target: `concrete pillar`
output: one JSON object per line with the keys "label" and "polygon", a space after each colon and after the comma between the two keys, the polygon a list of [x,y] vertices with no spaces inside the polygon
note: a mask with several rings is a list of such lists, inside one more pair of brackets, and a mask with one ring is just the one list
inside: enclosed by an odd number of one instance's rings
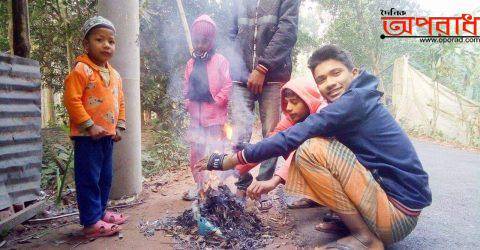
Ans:
{"label": "concrete pillar", "polygon": [[116,28],[116,52],[110,63],[116,68],[122,77],[123,81],[123,89],[125,97],[127,126],[127,130],[121,142],[115,144],[114,153],[114,174],[111,195],[111,199],[118,199],[127,196],[131,196],[139,194],[142,189],[141,143],[141,115],[140,92],[140,61],[139,38],[139,4],[138,0],[99,0],[99,14],[113,22]]}

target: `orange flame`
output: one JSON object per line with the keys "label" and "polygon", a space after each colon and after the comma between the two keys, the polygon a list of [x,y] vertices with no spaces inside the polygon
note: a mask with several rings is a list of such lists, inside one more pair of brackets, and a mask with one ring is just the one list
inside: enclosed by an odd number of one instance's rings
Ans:
{"label": "orange flame", "polygon": [[233,130],[232,126],[227,123],[224,126],[224,130],[226,137],[228,140],[232,140]]}
{"label": "orange flame", "polygon": [[209,189],[210,188],[214,189],[218,189],[218,185],[219,187],[221,183],[222,182],[220,178],[218,177],[216,173],[209,171],[211,172],[206,173],[205,176],[206,177],[203,186],[203,192]]}

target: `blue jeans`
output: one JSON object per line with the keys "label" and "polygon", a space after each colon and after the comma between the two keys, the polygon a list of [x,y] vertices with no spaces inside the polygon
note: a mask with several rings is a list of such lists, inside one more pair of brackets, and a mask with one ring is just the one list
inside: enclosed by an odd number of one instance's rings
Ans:
{"label": "blue jeans", "polygon": [[[281,107],[281,91],[282,83],[265,83],[261,94],[255,95],[244,85],[233,83],[233,88],[231,100],[232,121],[235,133],[233,140],[234,143],[243,142],[250,142],[252,134],[252,130],[255,119],[254,110],[256,100],[259,104],[259,114],[262,127],[262,135],[265,139],[269,132],[273,131],[280,119]],[[259,173],[256,179],[262,181],[271,179],[275,171],[276,158],[272,158],[261,163]],[[247,173],[240,177],[235,184],[239,190],[246,190],[253,180],[251,173]]]}
{"label": "blue jeans", "polygon": [[80,224],[84,226],[91,226],[103,218],[109,196],[112,180],[112,163],[113,141],[111,137],[105,137],[98,140],[94,140],[89,137],[74,137],[74,166],[75,180],[78,208],[79,210]]}

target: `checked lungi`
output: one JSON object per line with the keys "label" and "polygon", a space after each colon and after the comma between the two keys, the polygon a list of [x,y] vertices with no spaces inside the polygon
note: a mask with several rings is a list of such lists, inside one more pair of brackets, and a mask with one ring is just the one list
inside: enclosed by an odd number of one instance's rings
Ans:
{"label": "checked lungi", "polygon": [[358,162],[355,155],[345,146],[334,139],[312,138],[303,143],[298,149],[291,165],[286,183],[286,192],[291,194],[304,196],[331,209],[335,212],[343,214],[349,214],[360,213],[369,228],[386,244],[390,244],[402,240],[414,229],[417,223],[418,216],[409,216],[404,214],[391,203],[387,195],[368,170]]}

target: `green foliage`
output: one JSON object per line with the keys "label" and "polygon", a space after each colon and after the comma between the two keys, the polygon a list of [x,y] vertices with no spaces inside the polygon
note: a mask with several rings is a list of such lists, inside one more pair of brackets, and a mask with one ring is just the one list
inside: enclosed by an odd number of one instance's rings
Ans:
{"label": "green foliage", "polygon": [[449,43],[445,44],[433,44],[426,51],[423,56],[423,60],[415,60],[420,68],[433,79],[439,82],[453,90],[457,93],[465,96],[478,102],[480,101],[478,89],[480,88],[480,51],[476,46],[478,45],[455,43]]}
{"label": "green foliage", "polygon": [[61,205],[63,191],[67,177],[69,173],[74,168],[73,159],[74,153],[73,148],[66,148],[58,144],[53,146],[57,149],[56,162],[57,167],[56,172],[56,205],[59,206]]}
{"label": "green foliage", "polygon": [[188,149],[178,136],[170,131],[161,129],[161,124],[157,124],[152,134],[154,143],[152,147],[142,152],[142,157],[143,175],[148,177],[166,169],[173,168],[179,168],[188,165],[189,158]]}
{"label": "green foliage", "polygon": [[59,92],[63,91],[63,82],[73,63],[74,57],[81,54],[83,50],[81,42],[81,27],[85,21],[95,13],[96,0],[38,0],[34,1],[29,1],[30,22],[31,54],[32,58],[39,61],[41,68],[43,85],[51,87],[55,92]]}
{"label": "green foliage", "polygon": [[9,15],[7,11],[7,5],[10,1],[0,1],[0,53],[9,51],[8,30],[8,25]]}
{"label": "green foliage", "polygon": [[59,103],[61,104],[55,104],[54,106],[55,118],[54,124],[50,124],[49,127],[54,127],[59,125],[62,126],[68,126],[68,124],[69,120],[67,111],[63,103]]}
{"label": "green foliage", "polygon": [[50,147],[46,157],[43,161],[41,175],[42,173],[42,181],[41,186],[45,189],[49,189],[53,186],[56,193],[56,205],[59,206],[61,202],[61,198],[66,181],[68,176],[73,176],[73,148],[69,147],[65,147],[60,144],[54,144],[53,147]]}
{"label": "green foliage", "polygon": [[338,1],[328,0],[320,1],[321,5],[327,8],[333,17],[333,19],[323,40],[329,43],[334,43],[349,50],[354,58],[356,65],[363,66],[376,74],[390,64],[403,53],[409,49],[421,50],[423,45],[417,42],[415,46],[411,46],[413,41],[405,39],[389,40],[384,40],[380,39],[380,34],[383,34],[383,28],[380,18],[380,9],[389,9],[393,7],[400,10],[404,10],[410,15],[420,14],[418,6],[413,1],[409,0],[394,1],[392,0],[373,0],[368,1],[356,0],[351,1],[343,0]]}
{"label": "green foliage", "polygon": [[43,189],[55,191],[58,196],[59,191],[64,189],[59,187],[63,186],[71,181],[73,176],[73,149],[69,138],[68,137],[69,129],[66,125],[62,127],[54,127],[46,129],[42,129],[43,147],[43,151],[41,175],[41,186]]}

